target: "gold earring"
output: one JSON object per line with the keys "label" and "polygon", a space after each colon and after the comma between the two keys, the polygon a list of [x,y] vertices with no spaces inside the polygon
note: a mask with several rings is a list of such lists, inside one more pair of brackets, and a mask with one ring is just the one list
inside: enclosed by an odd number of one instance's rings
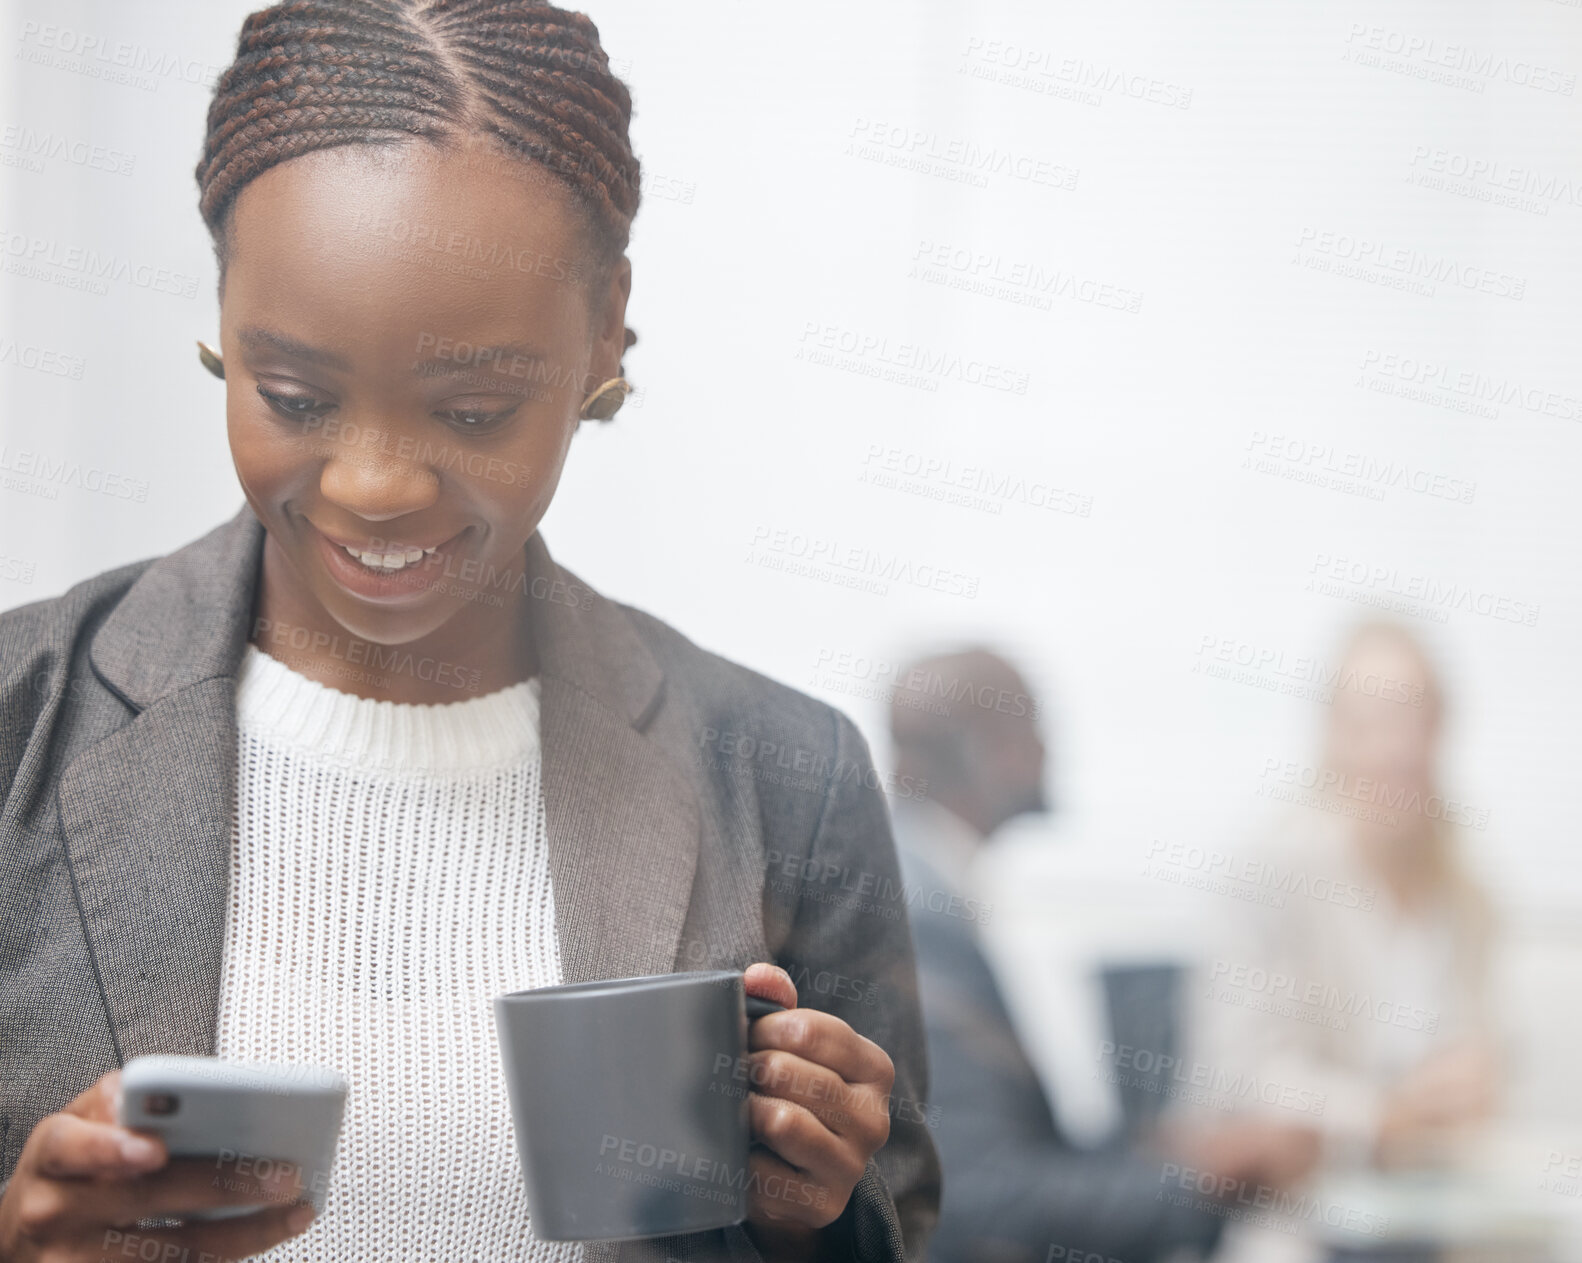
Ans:
{"label": "gold earring", "polygon": [[225,374],[222,357],[200,339],[197,343],[200,360],[206,369],[216,377],[224,380]]}
{"label": "gold earring", "polygon": [[622,406],[633,386],[623,377],[616,377],[605,382],[585,398],[579,412],[580,418],[604,421],[610,420]]}

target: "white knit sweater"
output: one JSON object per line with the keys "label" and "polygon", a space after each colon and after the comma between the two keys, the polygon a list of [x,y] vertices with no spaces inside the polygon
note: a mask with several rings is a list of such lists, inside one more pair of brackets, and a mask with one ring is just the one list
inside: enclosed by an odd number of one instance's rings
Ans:
{"label": "white knit sweater", "polygon": [[323,1210],[306,1233],[261,1257],[273,1260],[581,1260],[581,1246],[540,1242],[532,1236],[493,1021],[493,996],[561,981],[540,783],[538,680],[525,681],[487,695],[432,706],[368,700],[319,684],[249,645],[237,679],[238,777],[217,1053],[225,1059],[326,1064],[342,1071],[350,1083],[345,1123]]}

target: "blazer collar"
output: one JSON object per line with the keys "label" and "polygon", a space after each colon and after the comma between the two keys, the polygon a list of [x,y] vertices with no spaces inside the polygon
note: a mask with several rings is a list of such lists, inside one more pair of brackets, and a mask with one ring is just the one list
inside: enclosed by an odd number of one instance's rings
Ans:
{"label": "blazer collar", "polygon": [[[236,769],[235,672],[247,642],[264,530],[247,506],[230,521],[175,553],[148,564],[95,635],[89,651],[96,671],[138,713],[70,761],[57,787],[58,811],[85,931],[118,1057],[148,1052],[214,1052],[230,874],[231,813]],[[626,612],[557,566],[536,534],[527,547],[529,623],[537,640],[542,679],[541,746],[549,863],[563,978],[567,982],[671,972],[691,899],[703,826],[695,769],[659,734],[643,730],[657,706],[664,675]]]}
{"label": "blazer collar", "polygon": [[[175,552],[150,562],[95,634],[90,651],[93,666],[103,681],[137,711],[202,679],[235,674],[250,636],[265,530],[246,502],[232,519]],[[658,700],[664,674],[624,611],[555,562],[537,531],[525,545],[528,621],[537,646],[541,674],[573,685],[641,729]]]}

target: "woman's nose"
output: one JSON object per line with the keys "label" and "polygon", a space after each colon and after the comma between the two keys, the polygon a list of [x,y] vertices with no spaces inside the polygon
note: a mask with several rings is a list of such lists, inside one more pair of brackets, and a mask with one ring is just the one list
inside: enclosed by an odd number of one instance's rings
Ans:
{"label": "woman's nose", "polygon": [[327,456],[321,475],[320,490],[325,498],[353,515],[368,521],[388,520],[425,509],[433,505],[440,494],[438,473],[426,464],[384,452],[367,450],[361,445],[337,445]]}

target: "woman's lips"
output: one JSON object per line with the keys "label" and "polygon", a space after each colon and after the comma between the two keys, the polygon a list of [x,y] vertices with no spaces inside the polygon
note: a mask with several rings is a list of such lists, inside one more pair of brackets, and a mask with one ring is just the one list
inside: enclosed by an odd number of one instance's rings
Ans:
{"label": "woman's lips", "polygon": [[371,541],[376,547],[364,548],[359,544],[353,546],[378,556],[407,557],[417,552],[417,559],[398,568],[372,567],[351,555],[344,544],[328,536],[309,523],[315,535],[326,570],[339,586],[362,599],[384,603],[396,603],[418,599],[434,584],[444,577],[442,565],[437,571],[435,565],[448,559],[448,553],[441,550],[458,539],[464,531],[436,545],[428,546],[414,545],[398,548],[382,541]]}

